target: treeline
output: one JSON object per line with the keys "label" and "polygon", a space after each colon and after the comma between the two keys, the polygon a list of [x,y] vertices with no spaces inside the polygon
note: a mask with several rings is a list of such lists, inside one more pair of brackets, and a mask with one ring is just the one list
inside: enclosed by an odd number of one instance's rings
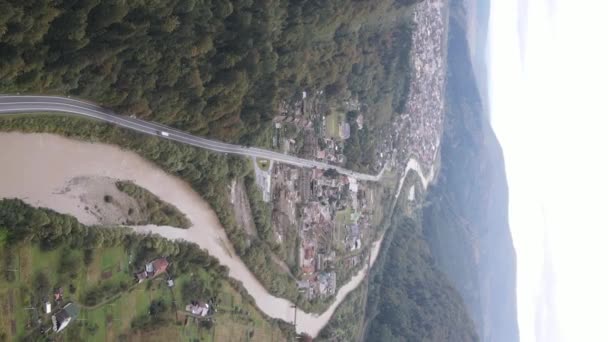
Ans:
{"label": "treeline", "polygon": [[[171,263],[171,274],[175,277],[204,269],[209,276],[208,284],[214,284],[227,278],[228,272],[227,268],[219,264],[218,260],[191,242],[167,240],[157,235],[148,235],[136,234],[130,229],[122,227],[99,227],[82,225],[74,217],[60,214],[48,209],[34,208],[17,199],[5,199],[0,201],[0,235],[5,237],[4,244],[0,245],[0,249],[6,249],[3,267],[5,280],[11,282],[15,281],[13,269],[13,258],[18,248],[34,246],[44,251],[60,250],[59,267],[54,271],[57,277],[57,284],[51,284],[46,274],[41,272],[37,273],[35,284],[29,292],[32,297],[29,303],[39,303],[43,298],[47,297],[52,285],[69,284],[69,293],[75,293],[74,281],[89,266],[95,253],[102,248],[119,247],[129,250],[132,257],[130,264],[132,272],[140,270],[145,263],[160,256],[167,257]],[[123,280],[116,282],[103,282],[86,290],[81,299],[83,305],[94,306],[117,296],[131,288],[133,284]],[[216,285],[207,287],[205,294],[216,295],[220,287]]]}
{"label": "treeline", "polygon": [[[269,145],[270,118],[275,114],[280,99],[289,99],[302,90],[324,90],[327,96],[338,101],[351,97],[359,98],[369,131],[358,141],[365,145],[403,109],[408,89],[409,41],[409,1],[393,0],[362,1],[352,0],[261,0],[174,0],[153,2],[138,0],[114,1],[89,0],[75,2],[7,1],[0,3],[0,92],[16,92],[68,94],[93,100],[118,112],[156,121],[198,134],[246,144]],[[297,300],[298,293],[287,277],[277,276],[268,253],[257,244],[248,245],[242,229],[237,229],[226,190],[231,179],[242,177],[248,171],[244,161],[120,130],[105,124],[94,124],[83,120],[52,117],[0,120],[1,129],[50,132],[92,140],[116,144],[134,151],[171,173],[187,181],[214,209],[238,253],[266,288],[273,294]],[[349,152],[353,161],[361,154],[373,153],[374,147],[367,147]],[[364,168],[374,163],[366,159],[351,165]]]}
{"label": "treeline", "polygon": [[367,124],[360,131],[356,122],[358,114],[357,112],[352,111],[347,113],[347,121],[350,126],[350,136],[348,140],[346,140],[344,147],[344,154],[346,158],[346,168],[359,170],[365,172],[372,173],[376,172],[375,167],[376,162],[375,149],[377,141],[376,136],[373,131]]}
{"label": "treeline", "polygon": [[[98,123],[84,119],[50,115],[32,117],[22,116],[0,118],[0,131],[44,132],[60,134],[69,137],[114,144],[133,151],[154,163],[167,172],[183,179],[208,202],[218,217],[237,253],[271,294],[299,302],[304,309],[310,309],[310,303],[301,299],[293,282],[272,260],[269,245],[259,240],[249,244],[247,235],[242,228],[237,227],[229,197],[228,189],[232,179],[244,177],[250,170],[245,159],[236,157],[230,157],[189,146],[139,134],[104,123]],[[0,241],[4,238],[0,230]]]}
{"label": "treeline", "polygon": [[384,260],[379,260],[378,270],[372,275],[368,297],[367,317],[368,325],[365,340],[374,341],[478,341],[479,339],[472,321],[459,294],[449,283],[447,279],[437,268],[427,244],[423,239],[417,223],[401,214],[394,215],[392,238],[386,245],[387,250]]}
{"label": "treeline", "polygon": [[[189,228],[192,224],[186,216],[174,206],[165,202],[147,190],[137,185],[130,181],[119,181],[115,183],[117,189],[133,198],[138,203],[140,219],[133,221],[130,215],[127,224],[131,225],[141,225],[146,224],[165,225],[182,228]],[[133,214],[133,208],[129,208],[129,215]]]}
{"label": "treeline", "polygon": [[[187,275],[186,281],[181,283],[181,302],[187,303],[194,298],[211,299],[221,305],[221,298],[217,297],[226,282],[239,293],[244,304],[255,305],[255,301],[239,281],[228,277],[228,269],[220,264],[217,259],[192,243],[180,240],[176,241],[168,240],[157,235],[136,234],[130,228],[85,226],[81,224],[72,216],[60,214],[50,209],[34,208],[18,199],[1,199],[0,204],[0,248],[3,256],[3,275],[9,283],[15,281],[11,257],[21,248],[40,248],[45,251],[61,250],[57,269],[36,273],[31,284],[20,283],[20,292],[33,298],[22,298],[25,304],[36,305],[50,296],[52,288],[57,288],[76,279],[93,260],[93,256],[99,249],[120,246],[129,251],[131,271],[139,271],[144,267],[145,263],[160,256],[166,256],[171,264],[169,270],[173,278],[178,278],[182,275]],[[149,331],[171,323],[173,316],[167,316],[169,303],[157,298],[149,304],[149,315],[137,317],[131,322],[131,329],[128,334],[142,330]],[[133,286],[122,281],[118,282],[103,282],[97,286],[87,290],[80,305],[93,306],[131,290]],[[280,328],[286,338],[291,338],[294,334],[292,325],[269,317],[258,311],[263,319]],[[81,340],[80,329],[68,329],[66,333],[70,340]],[[55,272],[58,276],[54,285],[49,278],[48,272]],[[93,334],[98,327],[86,325],[88,333]],[[76,292],[71,283],[67,291]],[[27,338],[39,336],[37,331]],[[152,282],[148,282],[146,286],[153,286]],[[200,275],[203,269],[205,276]],[[71,281],[63,278],[68,276]]]}
{"label": "treeline", "polygon": [[[157,235],[135,234],[131,229],[122,227],[106,227],[86,226],[79,223],[74,217],[60,214],[49,209],[34,208],[18,199],[5,199],[0,201],[0,232],[6,237],[4,245],[0,247],[11,248],[24,244],[32,244],[37,245],[43,250],[49,251],[66,246],[75,250],[94,250],[100,248],[122,246],[133,251],[132,265],[141,266],[146,262],[159,256],[164,256],[170,258],[172,275],[177,276],[192,272],[201,267],[219,277],[227,277],[228,271],[225,266],[220,265],[218,260],[191,242],[167,240]],[[68,261],[63,261],[63,256],[61,263],[66,267]]]}
{"label": "treeline", "polygon": [[254,273],[268,288],[273,293],[279,293],[283,297],[288,298],[293,301],[297,301],[301,308],[308,310],[314,309],[309,302],[304,300],[299,294],[293,280],[273,259],[273,254],[283,257],[282,253],[281,245],[277,243],[272,224],[272,211],[271,204],[264,202],[262,193],[257,185],[253,171],[244,177],[244,185],[252,216],[257,233],[257,237],[247,237],[250,241],[249,245],[244,256],[247,264]]}
{"label": "treeline", "polygon": [[226,156],[190,146],[143,135],[104,123],[99,123],[84,119],[51,115],[30,117],[25,116],[7,117],[0,119],[0,131],[43,132],[59,134],[73,138],[83,139],[90,141],[114,144],[135,152],[158,166],[165,171],[185,180],[211,205],[219,219],[231,238],[239,254],[246,248],[245,238],[237,229],[229,201],[227,189],[231,179],[241,177],[248,172],[247,161],[241,158]]}
{"label": "treeline", "polygon": [[257,232],[260,239],[272,245],[273,245],[274,239],[272,225],[272,211],[270,205],[264,202],[262,193],[255,183],[254,175],[250,174],[245,177],[244,182],[245,188],[251,211]]}
{"label": "treeline", "polygon": [[365,305],[367,292],[367,288],[366,284],[362,284],[350,292],[338,307],[325,327],[319,332],[316,341],[320,342],[325,341],[345,341],[357,341],[363,328],[362,323],[364,316]]}
{"label": "treeline", "polygon": [[[101,281],[97,285],[90,287],[78,281],[87,270],[93,259],[94,254],[105,248],[121,247],[129,252],[129,271],[133,272],[141,270],[147,262],[160,256],[169,259],[171,277],[175,279],[185,276],[185,282],[178,282],[182,295],[179,299],[182,303],[188,303],[194,298],[217,299],[213,301],[221,305],[221,298],[217,300],[225,281],[238,292],[245,304],[254,305],[255,301],[247,292],[240,282],[228,277],[228,268],[219,264],[217,259],[195,244],[181,240],[176,241],[168,240],[157,235],[146,235],[134,233],[131,229],[122,227],[102,227],[81,225],[73,216],[64,215],[48,209],[32,207],[18,199],[2,199],[0,205],[0,250],[4,258],[0,267],[3,279],[10,283],[17,281],[14,270],[16,261],[12,259],[20,252],[32,248],[39,248],[44,251],[60,251],[57,268],[35,273],[30,283],[18,278],[23,305],[37,306],[48,298],[53,289],[70,284],[66,289],[73,296],[76,292],[75,286],[85,286],[80,290],[79,305],[87,309],[113,300],[133,289],[135,283],[129,283],[122,279],[118,281]],[[149,307],[149,315],[136,317],[131,323],[131,329],[125,333],[132,333],[141,330],[150,331],[171,323],[174,317],[168,314],[168,303],[162,299],[153,300]],[[294,333],[291,325],[283,324],[260,313],[264,319],[273,324],[278,324],[285,335],[290,336]],[[70,340],[81,340],[79,328],[68,329],[66,333]],[[43,337],[36,330],[26,339]],[[86,327],[91,335],[98,327],[91,325]],[[49,278],[49,273],[53,274],[54,282]],[[153,282],[147,282],[144,286],[152,286]]]}
{"label": "treeline", "polygon": [[0,201],[0,230],[5,238],[4,247],[11,247],[23,242],[39,244],[41,250],[52,250],[63,244],[68,244],[75,247],[88,249],[93,248],[115,246],[121,244],[128,230],[123,228],[104,230],[81,225],[73,216],[61,215],[49,209],[36,209],[17,199],[5,199]]}
{"label": "treeline", "polygon": [[339,100],[354,94],[364,103],[371,122],[388,123],[393,113],[402,111],[407,91],[408,42],[407,7],[413,1],[391,0],[362,1],[350,0],[265,0],[174,0],[150,2],[141,0],[33,1],[8,0],[0,3],[0,91],[67,94],[94,100],[123,114],[133,114],[198,134],[228,140],[261,145],[268,144],[269,121],[276,111],[279,99],[288,99],[303,89],[325,90],[327,95]]}

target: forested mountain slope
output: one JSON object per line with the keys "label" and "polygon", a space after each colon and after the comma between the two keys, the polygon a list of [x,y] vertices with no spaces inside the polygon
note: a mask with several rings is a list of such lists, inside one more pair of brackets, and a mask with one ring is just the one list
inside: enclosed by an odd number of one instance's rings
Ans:
{"label": "forested mountain slope", "polygon": [[476,331],[460,296],[437,266],[429,248],[421,233],[420,224],[402,214],[401,209],[394,214],[392,225],[383,246],[384,251],[374,267],[368,295],[367,318],[369,322],[365,341],[442,341],[459,342],[478,341]]}
{"label": "forested mountain slope", "polygon": [[482,341],[500,341],[511,342],[519,340],[516,307],[516,259],[508,223],[508,192],[502,150],[489,124],[475,80],[464,29],[454,19],[451,23],[449,38],[446,124],[442,141],[441,159],[442,165],[438,181],[430,190],[424,212],[424,234],[441,269],[460,292],[477,326]]}
{"label": "forested mountain slope", "polygon": [[387,0],[365,1],[343,0],[263,0],[170,0],[166,1],[120,0],[50,1],[28,0],[9,0],[0,3],[0,92],[18,92],[68,94],[96,101],[121,113],[161,122],[198,134],[247,143],[268,144],[269,121],[275,114],[280,101],[288,101],[301,90],[325,90],[327,96],[342,100],[355,95],[374,119],[369,121],[379,125],[389,122],[393,114],[401,112],[407,91],[408,43],[407,12],[413,0]]}

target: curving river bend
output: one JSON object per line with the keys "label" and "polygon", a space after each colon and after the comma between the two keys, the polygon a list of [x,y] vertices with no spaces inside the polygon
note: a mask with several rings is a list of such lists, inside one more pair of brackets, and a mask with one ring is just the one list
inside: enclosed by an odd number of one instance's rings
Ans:
{"label": "curving river bend", "polygon": [[[165,201],[174,205],[189,217],[194,226],[187,230],[164,226],[147,226],[133,227],[138,232],[152,232],[171,239],[183,239],[196,243],[218,259],[224,265],[228,267],[230,276],[242,282],[247,291],[256,301],[257,306],[269,316],[292,323],[294,314],[291,301],[273,296],[267,292],[232,249],[231,245],[223,229],[211,208],[188,184],[176,177],[167,174],[159,168],[132,152],[111,145],[78,141],[48,134],[0,133],[0,198],[19,198],[33,206],[50,208],[58,212],[72,215],[85,224],[97,224],[97,218],[85,210],[78,197],[61,191],[69,180],[81,176],[102,176],[132,181],[153,193]],[[360,271],[346,284],[338,290],[334,303],[322,315],[311,314],[297,310],[297,330],[315,337],[327,323],[338,306],[350,291],[356,288],[366,276],[367,268]],[[415,159],[410,159],[405,174],[410,170],[417,171],[425,187],[429,181],[422,176],[421,169]],[[377,241],[372,248],[371,264],[376,260],[381,242]]]}

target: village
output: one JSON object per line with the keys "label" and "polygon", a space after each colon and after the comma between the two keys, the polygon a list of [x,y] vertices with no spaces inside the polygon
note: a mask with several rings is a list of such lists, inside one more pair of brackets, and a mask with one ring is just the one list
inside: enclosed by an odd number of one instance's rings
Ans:
{"label": "village", "polygon": [[[266,168],[256,167],[256,182],[262,192],[264,201],[273,203],[272,221],[276,240],[279,244],[294,236],[295,246],[290,264],[294,266],[295,285],[307,300],[330,299],[342,284],[364,264],[375,228],[371,219],[375,205],[373,192],[368,184],[338,173],[334,170],[307,169],[271,163]],[[444,8],[440,0],[421,3],[414,12],[415,29],[412,40],[412,80],[405,111],[397,116],[389,132],[377,146],[375,172],[386,169],[403,170],[409,157],[414,156],[424,169],[429,169],[436,161],[443,121],[443,97],[445,78]],[[273,147],[283,152],[343,166],[345,162],[344,149],[353,129],[362,130],[365,124],[364,116],[359,113],[361,106],[357,99],[347,99],[337,106],[327,104],[322,90],[311,92],[302,91],[300,99],[291,104],[283,103],[273,122]],[[55,289],[53,298],[42,302],[43,311],[50,319],[39,319],[40,333],[59,332],[78,319],[80,304],[64,300],[64,288]],[[163,257],[159,257],[146,263],[142,269],[134,274],[133,287],[152,279],[165,276],[164,285],[170,290],[176,285],[168,272],[170,261]],[[188,304],[178,309],[186,319],[201,321],[212,320],[215,310],[212,299],[192,298]],[[347,121],[347,113],[358,113],[354,120]]]}
{"label": "village", "polygon": [[[289,234],[297,234],[296,254],[291,262],[297,264],[297,287],[309,300],[331,297],[352,271],[360,268],[374,228],[369,222],[375,204],[368,184],[330,170],[304,169],[275,164],[266,170],[256,169],[256,180],[265,201],[273,203],[273,225],[278,243],[282,243]],[[416,9],[413,17],[414,25],[411,55],[412,72],[410,89],[404,113],[397,115],[384,139],[376,145],[374,173],[390,169],[402,174],[410,157],[415,157],[424,170],[429,170],[436,161],[443,124],[443,97],[445,78],[445,9],[442,0],[422,2]],[[273,148],[283,152],[343,166],[345,162],[345,145],[354,130],[361,130],[365,124],[360,103],[352,98],[329,106],[321,89],[313,92],[302,91],[299,100],[292,103],[282,103],[278,114],[273,121]],[[409,200],[414,200],[415,190],[413,186],[409,189]],[[347,115],[356,112],[356,117],[349,122]]]}
{"label": "village", "polygon": [[[377,253],[396,204],[402,205],[402,188],[408,188],[407,206],[418,209],[426,203],[424,190],[438,163],[445,108],[447,4],[445,0],[426,0],[411,6],[408,1],[354,3],[340,8],[320,2],[295,3],[279,8],[226,1],[212,9],[189,4],[169,9],[154,8],[143,14],[136,5],[120,7],[122,22],[106,23],[94,16],[107,14],[102,5],[88,9],[53,3],[34,44],[21,44],[17,30],[11,43],[13,73],[6,79],[5,131],[24,130],[27,134],[7,133],[2,136],[20,150],[6,154],[12,166],[7,176],[5,216],[0,235],[3,278],[0,282],[0,340],[116,341],[141,340],[281,341],[295,332],[319,333],[332,316],[343,319],[352,302],[365,304],[376,255],[382,265],[387,253]],[[142,208],[149,203],[150,216],[125,205],[126,216],[142,216],[136,220],[102,219],[101,211],[58,189],[84,174],[133,183],[184,212],[186,225],[152,222],[153,214],[178,215],[142,195]],[[67,45],[55,44],[66,15],[75,12],[85,19],[76,24],[89,29]],[[125,41],[112,49],[94,49],[94,45],[113,40]],[[39,52],[31,68],[19,57],[32,55],[30,50]],[[64,61],[82,62],[81,72],[73,72]],[[104,192],[102,202],[114,205],[117,197]],[[199,33],[194,39],[181,33],[194,29]],[[41,96],[23,95],[36,88]],[[27,101],[38,103],[39,109],[27,107]],[[27,6],[14,13],[28,15]],[[20,24],[13,17],[8,28]],[[33,122],[24,114],[36,114]]]}
{"label": "village", "polygon": [[[70,294],[75,291],[71,283],[69,293],[65,292],[63,287],[58,287],[53,290],[53,297],[44,300],[41,304],[42,310],[40,311],[35,307],[29,308],[36,317],[34,324],[38,326],[39,334],[44,335],[51,333],[59,333],[75,322],[86,320],[78,317],[82,308],[89,310],[110,303],[120,295],[119,291],[101,302],[91,305],[86,297],[82,303],[77,303]],[[146,263],[140,271],[134,273],[131,285],[125,284],[130,291],[139,286],[145,286],[145,282],[157,279],[162,281],[156,285],[167,288],[174,298],[173,288],[176,284],[168,271],[170,263],[166,257],[159,257]],[[216,310],[212,299],[205,301],[193,297],[190,302],[182,308],[173,308],[184,318],[184,324],[189,324],[189,320],[199,324],[213,320],[213,316]],[[154,311],[154,305],[151,305],[149,310]],[[149,312],[150,316],[155,313]]]}
{"label": "village", "polygon": [[405,112],[400,115],[393,125],[394,129],[390,145],[395,147],[394,153],[399,158],[392,158],[398,160],[407,160],[409,156],[414,156],[426,171],[436,162],[443,126],[444,106],[443,97],[446,73],[445,59],[446,55],[445,28],[446,15],[444,2],[439,0],[421,2],[414,12],[414,24],[417,29],[413,30],[412,41],[411,62],[413,66],[409,93]]}
{"label": "village", "polygon": [[[364,183],[346,175],[338,174],[335,170],[305,169],[274,163],[267,171],[256,167],[256,180],[265,201],[273,203],[273,226],[278,244],[288,240],[288,236],[296,235],[293,257],[289,264],[295,265],[298,290],[309,300],[326,299],[334,295],[337,290],[362,264],[372,232],[369,219],[371,194]],[[346,112],[359,110],[360,104],[354,100],[345,101],[337,108],[329,106],[325,100],[323,91],[317,91],[312,94],[303,91],[300,100],[289,106],[284,104],[281,114],[274,118],[274,146],[284,152],[339,165],[345,164],[344,145],[351,133],[351,129],[362,129],[364,122],[361,113],[356,117],[354,126],[347,122]]]}
{"label": "village", "polygon": [[[256,169],[256,181],[265,201],[273,204],[272,222],[278,244],[296,240],[292,247],[294,254],[287,264],[294,265],[297,288],[308,301],[331,298],[340,286],[346,282],[353,273],[360,269],[365,261],[371,239],[375,233],[370,221],[373,208],[373,194],[367,183],[339,173],[334,170],[306,169],[273,163],[268,170]],[[359,113],[360,105],[356,99],[349,99],[337,105],[328,105],[322,90],[309,93],[302,91],[300,99],[291,105],[283,104],[279,115],[273,120],[274,130],[273,145],[282,152],[343,166],[345,162],[345,146],[353,130],[362,130],[365,124],[363,116]],[[382,169],[385,160],[380,159],[373,169],[377,172]],[[349,122],[347,115],[357,113]]]}
{"label": "village", "polygon": [[272,197],[276,208],[273,221],[278,241],[282,241],[285,235],[297,233],[297,242],[295,259],[299,271],[297,286],[307,299],[326,298],[334,295],[341,282],[345,282],[349,272],[355,270],[364,256],[362,252],[363,241],[369,240],[370,233],[369,210],[369,198],[364,185],[349,177],[332,172],[317,169],[309,170],[298,169],[283,165],[276,165],[272,171]]}

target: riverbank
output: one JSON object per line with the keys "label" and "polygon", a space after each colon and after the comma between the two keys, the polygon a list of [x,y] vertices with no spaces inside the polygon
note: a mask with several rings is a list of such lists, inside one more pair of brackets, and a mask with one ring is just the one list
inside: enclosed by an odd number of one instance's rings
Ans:
{"label": "riverbank", "polygon": [[[241,281],[260,309],[269,316],[292,323],[294,315],[293,304],[287,300],[273,296],[264,288],[236,254],[218,219],[207,203],[183,181],[167,174],[136,154],[110,145],[77,141],[49,134],[0,133],[0,163],[3,167],[3,176],[0,180],[0,198],[19,198],[34,206],[50,208],[59,212],[72,215],[84,224],[96,224],[98,219],[82,206],[78,198],[69,196],[60,191],[70,179],[81,176],[100,176],[132,181],[167,202],[172,204],[185,214],[192,223],[192,227],[186,230],[167,226],[150,226],[133,227],[140,232],[152,232],[171,239],[183,239],[197,244],[219,259],[222,264],[228,267],[230,276]],[[368,268],[363,268],[337,292],[336,299],[324,313],[317,315],[297,310],[297,330],[315,336],[324,326],[347,294],[358,286],[365,277]],[[372,245],[371,266],[377,257],[382,239]],[[413,158],[406,169],[421,172],[418,164]],[[429,181],[422,176],[424,187]]]}
{"label": "riverbank", "polygon": [[[234,252],[233,248],[216,216],[207,203],[183,181],[164,172],[134,153],[109,145],[76,141],[49,134],[0,133],[0,145],[4,147],[0,152],[0,162],[3,166],[3,176],[0,182],[0,197],[8,198],[13,197],[19,198],[34,206],[47,207],[62,213],[73,215],[85,224],[97,224],[97,218],[86,211],[77,198],[67,196],[59,191],[69,180],[79,176],[87,175],[101,176],[132,181],[165,201],[174,205],[188,217],[194,225],[187,230],[164,226],[154,226],[134,227],[141,232],[153,232],[172,239],[183,239],[197,243],[202,248],[206,249],[230,270],[230,276],[242,282],[247,291],[254,297],[259,308],[269,316],[289,322],[293,321],[294,311],[292,303],[284,299],[270,295]],[[367,269],[361,269],[348,284],[339,289],[333,304],[321,315],[309,314],[299,310],[297,314],[297,330],[314,336],[322,329],[344,297],[364,279]],[[380,243],[376,242],[372,249],[372,264],[378,254]]]}

